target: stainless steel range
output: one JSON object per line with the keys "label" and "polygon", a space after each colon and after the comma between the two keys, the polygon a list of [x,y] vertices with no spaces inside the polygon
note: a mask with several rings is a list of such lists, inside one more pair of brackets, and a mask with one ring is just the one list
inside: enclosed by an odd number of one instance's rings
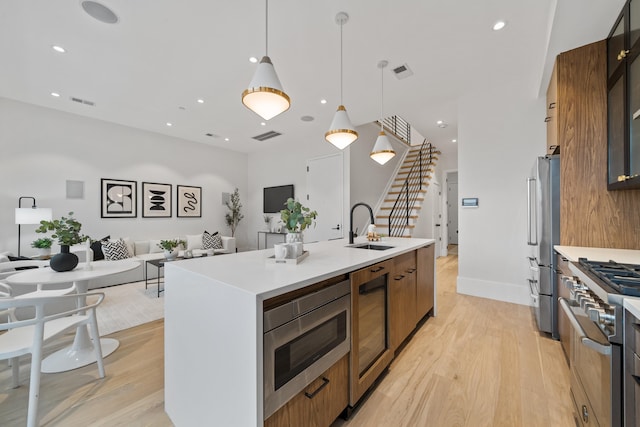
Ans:
{"label": "stainless steel range", "polygon": [[572,263],[569,267],[574,277],[562,277],[562,283],[571,290],[569,299],[560,298],[559,303],[571,325],[571,392],[575,407],[575,416],[577,425],[623,426],[623,354],[624,318],[623,299],[628,296],[640,296],[640,266],[610,262],[592,261],[581,258],[578,263]]}

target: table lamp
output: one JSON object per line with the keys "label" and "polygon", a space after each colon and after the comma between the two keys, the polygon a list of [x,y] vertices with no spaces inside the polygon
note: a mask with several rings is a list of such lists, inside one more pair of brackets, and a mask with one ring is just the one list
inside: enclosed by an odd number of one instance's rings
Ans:
{"label": "table lamp", "polygon": [[[44,220],[51,221],[52,217],[52,208],[38,208],[36,205],[36,201],[34,197],[19,197],[19,206],[15,210],[15,222],[18,226],[18,256],[20,256],[21,250],[21,225],[26,224],[40,224],[40,221]],[[21,208],[21,203],[23,199],[30,199],[34,201],[31,208]]]}

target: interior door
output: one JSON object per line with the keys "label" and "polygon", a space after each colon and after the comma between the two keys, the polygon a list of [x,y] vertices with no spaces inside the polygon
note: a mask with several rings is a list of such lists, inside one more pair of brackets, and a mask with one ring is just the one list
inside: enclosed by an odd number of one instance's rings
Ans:
{"label": "interior door", "polygon": [[447,196],[448,234],[448,244],[458,244],[458,190],[457,173],[453,174],[451,173],[447,179]]}
{"label": "interior door", "polygon": [[435,198],[434,196],[433,211],[433,235],[436,242],[435,251],[437,257],[441,256],[442,252],[442,235],[443,231],[442,216],[442,196],[441,185],[436,182],[432,182]]}
{"label": "interior door", "polygon": [[341,152],[337,154],[308,160],[307,165],[307,202],[303,204],[318,212],[315,226],[304,231],[304,242],[324,241],[343,237],[343,195],[344,191],[343,170],[343,156]]}

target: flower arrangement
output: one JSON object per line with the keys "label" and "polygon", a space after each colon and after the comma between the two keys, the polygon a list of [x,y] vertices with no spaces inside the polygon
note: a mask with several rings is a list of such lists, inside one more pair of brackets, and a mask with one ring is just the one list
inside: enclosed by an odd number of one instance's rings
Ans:
{"label": "flower arrangement", "polygon": [[318,215],[316,211],[312,211],[293,198],[289,198],[286,203],[286,209],[280,210],[281,218],[288,232],[293,233],[300,232],[313,225],[315,226],[315,220]]}
{"label": "flower arrangement", "polygon": [[54,232],[51,237],[57,240],[59,245],[64,246],[72,246],[83,242],[90,237],[80,233],[82,225],[73,216],[73,212],[69,212],[69,217],[64,217],[51,221],[44,220],[40,222],[40,227],[35,231],[38,233],[45,233],[50,231]]}
{"label": "flower arrangement", "polygon": [[179,239],[170,239],[168,240],[160,240],[159,244],[157,245],[162,249],[168,251],[172,251],[179,246],[182,245],[184,246],[187,243],[183,240]]}

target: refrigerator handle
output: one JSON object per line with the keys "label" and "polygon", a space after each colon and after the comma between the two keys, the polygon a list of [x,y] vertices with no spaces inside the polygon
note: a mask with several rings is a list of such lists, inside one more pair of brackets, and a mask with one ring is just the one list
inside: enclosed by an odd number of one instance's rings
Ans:
{"label": "refrigerator handle", "polygon": [[535,205],[532,199],[532,186],[531,184],[536,182],[536,178],[527,178],[527,234],[527,245],[534,246],[538,245],[537,238],[537,220],[535,217],[535,212],[532,210],[535,209]]}

